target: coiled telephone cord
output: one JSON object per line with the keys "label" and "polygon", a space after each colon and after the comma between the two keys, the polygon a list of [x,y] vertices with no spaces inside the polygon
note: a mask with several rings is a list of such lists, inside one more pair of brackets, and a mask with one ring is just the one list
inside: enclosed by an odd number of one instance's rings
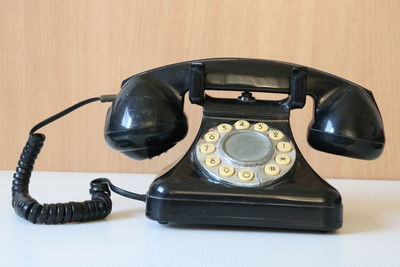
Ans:
{"label": "coiled telephone cord", "polygon": [[110,182],[107,178],[100,178],[93,180],[90,184],[90,188],[91,200],[80,202],[41,204],[29,195],[29,183],[34,164],[44,144],[45,139],[45,135],[40,133],[34,133],[39,129],[48,124],[87,104],[98,101],[105,102],[111,102],[115,99],[115,95],[105,95],[98,97],[90,98],[80,102],[60,112],[37,124],[31,129],[28,140],[22,152],[17,165],[16,171],[13,176],[12,191],[12,206],[17,214],[27,220],[33,223],[56,224],[72,222],[81,222],[102,219],[109,215],[112,209],[111,191],[126,197],[142,201],[146,201],[146,196],[127,191],[117,187]]}

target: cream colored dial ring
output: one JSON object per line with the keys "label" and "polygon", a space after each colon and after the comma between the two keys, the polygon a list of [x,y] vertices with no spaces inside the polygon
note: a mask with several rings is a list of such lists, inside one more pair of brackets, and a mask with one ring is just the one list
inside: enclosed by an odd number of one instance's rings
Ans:
{"label": "cream colored dial ring", "polygon": [[296,152],[295,147],[284,131],[275,127],[273,122],[266,122],[242,120],[223,122],[217,124],[203,133],[198,141],[197,141],[194,158],[204,173],[206,179],[216,180],[215,182],[242,187],[256,187],[267,186],[284,177],[292,168],[296,160]]}

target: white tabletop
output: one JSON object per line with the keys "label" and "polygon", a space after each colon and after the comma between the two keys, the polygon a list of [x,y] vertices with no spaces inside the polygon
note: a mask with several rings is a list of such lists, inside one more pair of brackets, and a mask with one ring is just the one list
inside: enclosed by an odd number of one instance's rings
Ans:
{"label": "white tabletop", "polygon": [[[175,266],[219,266],[250,266],[400,266],[400,181],[328,180],[341,192],[344,204],[344,227],[334,233],[318,233],[270,230],[253,228],[188,226],[182,227],[161,225],[144,217],[145,207],[143,203],[124,198],[113,193],[113,211],[106,220],[79,224],[57,225],[34,225],[15,215],[11,205],[11,171],[0,171],[0,266]],[[99,177],[108,177],[117,185],[134,192],[145,193],[155,175],[120,174],[34,172],[31,179],[31,195],[41,203],[46,202],[82,201],[90,198],[88,191],[90,180]]]}

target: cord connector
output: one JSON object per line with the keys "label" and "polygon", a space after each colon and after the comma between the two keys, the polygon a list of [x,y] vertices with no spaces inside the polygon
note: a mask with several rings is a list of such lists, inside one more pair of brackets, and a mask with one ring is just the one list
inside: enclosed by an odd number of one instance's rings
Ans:
{"label": "cord connector", "polygon": [[116,98],[117,95],[115,94],[111,94],[107,95],[102,95],[99,97],[101,102],[113,102]]}

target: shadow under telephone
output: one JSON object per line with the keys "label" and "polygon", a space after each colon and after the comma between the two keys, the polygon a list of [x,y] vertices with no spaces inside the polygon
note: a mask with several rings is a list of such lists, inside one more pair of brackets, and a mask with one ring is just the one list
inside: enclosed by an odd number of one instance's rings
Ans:
{"label": "shadow under telephone", "polygon": [[[21,155],[14,177],[12,191],[13,199],[12,204],[17,214],[31,222],[51,224],[86,221],[105,218],[111,211],[111,191],[146,203],[146,216],[161,223],[180,223],[247,226],[326,231],[336,230],[342,226],[342,202],[339,192],[322,179],[308,164],[298,149],[292,134],[289,121],[290,110],[301,108],[305,105],[306,95],[310,95],[315,101],[314,117],[308,129],[307,142],[317,150],[348,157],[371,160],[376,158],[382,153],[385,140],[381,115],[371,92],[355,84],[322,71],[293,64],[266,60],[228,58],[199,60],[170,65],[137,74],[123,81],[120,94],[87,99],[43,121],[32,128],[28,141]],[[29,195],[29,182],[34,163],[43,145],[45,135],[35,132],[40,128],[82,106],[95,101],[113,102],[107,113],[104,134],[107,143],[114,149],[135,160],[144,160],[162,154],[184,138],[187,132],[187,120],[183,110],[184,95],[188,90],[191,103],[203,106],[203,116],[199,131],[188,152],[172,167],[164,173],[159,174],[146,193],[142,195],[126,191],[113,185],[108,179],[100,178],[90,182],[92,199],[88,201],[50,204],[40,204]],[[205,95],[206,90],[241,91],[241,95],[236,99],[216,98]],[[250,92],[278,93],[287,94],[287,98],[276,101],[255,99]]]}

